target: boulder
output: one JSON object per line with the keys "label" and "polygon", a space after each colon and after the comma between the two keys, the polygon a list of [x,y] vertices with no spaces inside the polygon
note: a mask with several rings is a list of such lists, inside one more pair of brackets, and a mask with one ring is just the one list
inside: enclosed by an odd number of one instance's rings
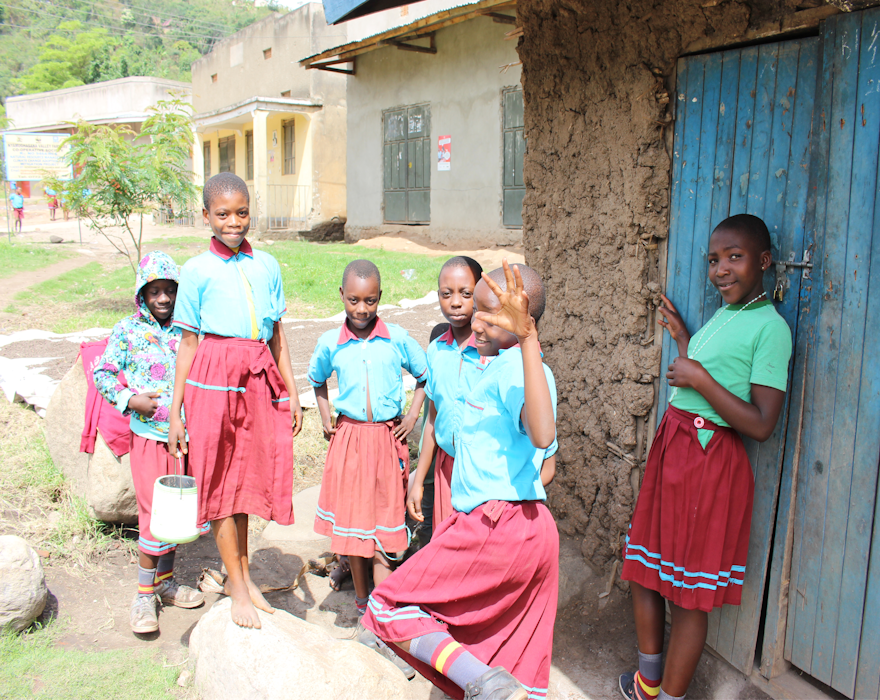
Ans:
{"label": "boulder", "polygon": [[0,632],[13,631],[18,632],[27,628],[44,610],[48,596],[43,569],[38,555],[22,538],[12,535],[0,536]]}
{"label": "boulder", "polygon": [[96,441],[94,454],[81,453],[79,449],[85,418],[84,413],[88,387],[80,356],[55,390],[46,409],[46,434],[50,454],[55,464],[63,473],[70,484],[73,492],[85,500],[92,514],[98,519],[113,523],[135,524],[137,520],[137,506],[133,482],[131,477],[129,456],[116,457],[99,434]]}
{"label": "boulder", "polygon": [[201,695],[216,700],[311,700],[318,698],[341,700],[362,700],[367,697],[385,700],[409,700],[414,692],[402,673],[390,661],[355,641],[335,639],[322,629],[279,609],[272,615],[259,611],[262,628],[257,630],[240,628],[231,621],[231,599],[224,598],[214,605],[201,619],[192,632],[189,644],[189,658],[194,667],[195,682]]}

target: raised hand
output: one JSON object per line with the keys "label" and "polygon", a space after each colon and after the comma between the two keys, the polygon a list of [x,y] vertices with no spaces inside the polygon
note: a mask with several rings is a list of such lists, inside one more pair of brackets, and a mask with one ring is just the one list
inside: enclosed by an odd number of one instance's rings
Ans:
{"label": "raised hand", "polygon": [[664,294],[659,295],[663,303],[656,310],[663,316],[663,320],[658,318],[657,323],[668,331],[673,340],[677,343],[680,355],[686,355],[687,351],[687,345],[690,339],[690,335],[684,322],[677,310],[670,300]]}
{"label": "raised hand", "polygon": [[514,265],[512,272],[505,258],[502,263],[506,281],[507,290],[502,290],[499,285],[484,272],[482,276],[484,281],[499,300],[500,307],[497,313],[478,312],[474,315],[482,321],[499,327],[515,335],[521,340],[529,337],[535,333],[535,322],[529,314],[529,301],[518,266]]}

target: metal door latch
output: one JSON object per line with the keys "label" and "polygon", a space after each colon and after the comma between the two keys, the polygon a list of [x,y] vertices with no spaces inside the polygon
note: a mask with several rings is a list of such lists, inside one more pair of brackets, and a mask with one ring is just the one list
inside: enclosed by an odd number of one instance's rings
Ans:
{"label": "metal door latch", "polygon": [[788,260],[776,262],[776,282],[773,293],[773,299],[778,302],[782,302],[785,291],[790,285],[786,273],[789,268],[802,269],[802,279],[807,280],[811,280],[811,271],[813,267],[812,258],[812,243],[804,252],[803,257],[801,261],[796,261],[794,252],[790,253]]}

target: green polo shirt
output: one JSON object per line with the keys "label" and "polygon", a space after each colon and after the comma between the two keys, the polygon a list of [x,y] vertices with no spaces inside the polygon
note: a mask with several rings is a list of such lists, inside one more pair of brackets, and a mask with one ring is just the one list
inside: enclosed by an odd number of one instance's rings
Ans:
{"label": "green polo shirt", "polygon": [[[785,391],[787,386],[788,366],[792,350],[792,340],[790,328],[769,300],[753,303],[743,310],[743,304],[732,304],[722,307],[689,341],[688,356],[699,362],[719,384],[744,401],[751,402],[751,386],[755,384]],[[705,398],[694,389],[681,387],[676,392],[670,403],[678,409],[700,415],[706,420],[721,426],[730,426],[717,413]]]}

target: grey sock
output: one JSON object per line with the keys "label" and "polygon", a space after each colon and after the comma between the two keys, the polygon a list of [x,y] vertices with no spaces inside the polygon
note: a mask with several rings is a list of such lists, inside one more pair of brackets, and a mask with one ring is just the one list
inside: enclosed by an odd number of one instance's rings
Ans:
{"label": "grey sock", "polygon": [[661,687],[658,695],[656,700],[682,700],[686,697],[686,693],[681,696],[672,696],[665,692]]}
{"label": "grey sock", "polygon": [[156,573],[156,568],[146,569],[138,565],[138,594],[145,597],[151,597],[154,593],[154,580]]}
{"label": "grey sock", "polygon": [[639,660],[639,673],[644,680],[653,684],[659,684],[662,677],[662,653],[654,654],[645,654],[640,651],[638,652]]}

